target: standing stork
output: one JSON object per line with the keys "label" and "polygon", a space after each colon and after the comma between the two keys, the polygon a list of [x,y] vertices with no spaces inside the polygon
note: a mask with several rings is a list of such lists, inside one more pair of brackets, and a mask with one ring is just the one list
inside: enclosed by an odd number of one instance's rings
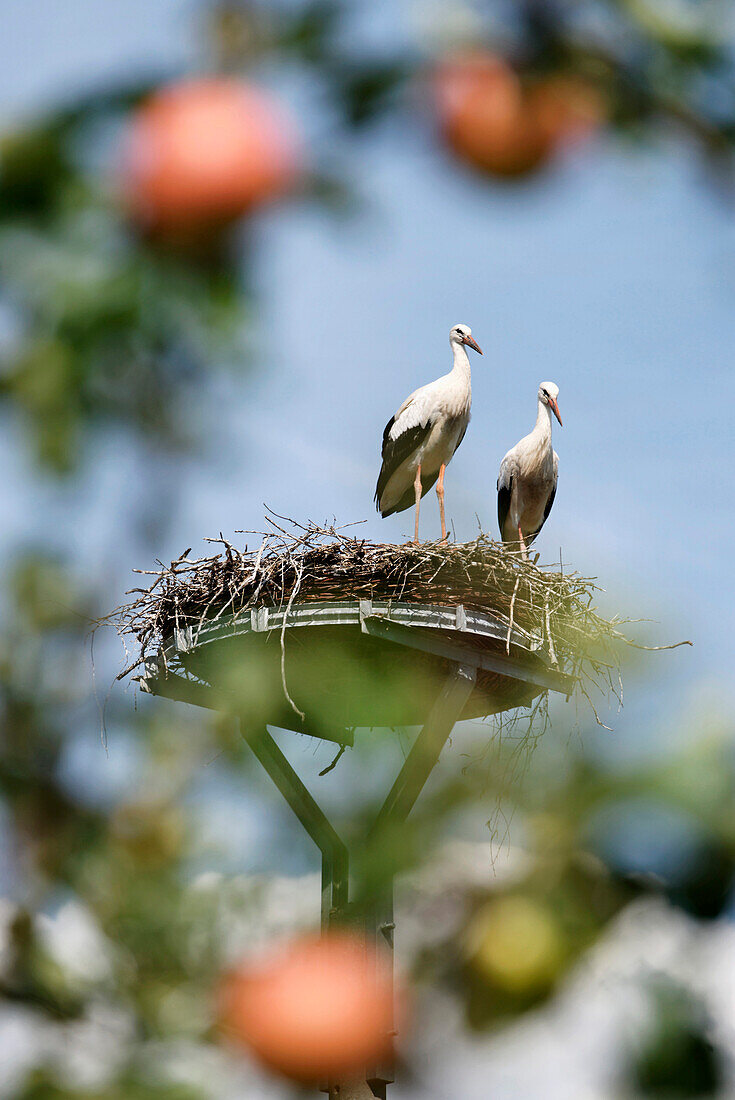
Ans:
{"label": "standing stork", "polygon": [[507,452],[501,464],[497,485],[498,495],[498,521],[503,542],[519,542],[524,556],[528,560],[528,546],[532,544],[549,515],[555,498],[558,476],[558,456],[552,447],[552,431],[551,412],[562,425],[557,402],[559,388],[552,382],[541,383],[538,393],[538,413],[534,429]]}
{"label": "standing stork", "polygon": [[471,397],[471,373],[467,346],[482,354],[467,325],[459,324],[450,329],[450,342],[454,359],[452,371],[433,382],[418,389],[407,398],[385,427],[382,446],[382,463],[375,494],[377,509],[383,518],[416,505],[414,543],[419,542],[419,517],[420,499],[436,482],[443,541],[447,536],[444,506],[444,476],[446,466],[462,441],[470,419]]}

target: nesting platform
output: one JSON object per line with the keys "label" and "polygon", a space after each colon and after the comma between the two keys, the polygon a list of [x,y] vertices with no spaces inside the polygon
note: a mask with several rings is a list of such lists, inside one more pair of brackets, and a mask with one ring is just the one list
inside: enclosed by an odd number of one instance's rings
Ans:
{"label": "nesting platform", "polygon": [[221,711],[237,713],[258,722],[293,729],[339,743],[351,743],[354,726],[402,726],[424,724],[452,667],[460,663],[476,669],[476,684],[459,717],[466,720],[529,705],[540,693],[550,690],[569,695],[575,680],[554,666],[541,638],[514,626],[509,633],[507,623],[488,613],[456,606],[392,600],[299,601],[288,607],[260,607],[179,630],[163,643],[156,661],[148,663],[140,684],[145,691]]}

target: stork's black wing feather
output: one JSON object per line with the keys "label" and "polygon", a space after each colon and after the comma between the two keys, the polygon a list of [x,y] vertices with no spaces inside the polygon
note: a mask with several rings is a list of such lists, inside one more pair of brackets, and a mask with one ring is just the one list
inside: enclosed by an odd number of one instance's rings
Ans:
{"label": "stork's black wing feather", "polygon": [[389,420],[384,429],[382,440],[381,456],[385,457],[386,448],[389,440],[389,434],[395,422],[395,415]]}
{"label": "stork's black wing feather", "polygon": [[[379,512],[381,498],[390,479],[395,472],[422,444],[431,430],[431,421],[408,428],[395,438],[391,438],[390,432],[395,420],[393,416],[386,426],[383,435],[382,464],[375,491],[375,501]],[[414,499],[413,489],[411,490],[410,499],[406,505],[402,503],[383,515],[392,514],[393,511],[400,511],[412,504]],[[421,480],[424,486],[422,495],[433,485],[438,475],[438,471],[432,481]]]}
{"label": "stork's black wing feather", "polygon": [[543,520],[537,529],[526,536],[526,541],[527,545],[531,545],[540,532],[546,521],[547,520],[554,502],[557,487],[555,483],[547,501],[545,507]]}
{"label": "stork's black wing feather", "polygon": [[512,476],[507,484],[502,483],[499,478],[497,486],[498,492],[497,511],[500,534],[502,540],[504,527],[510,509],[512,485]]}
{"label": "stork's black wing feather", "polygon": [[554,486],[550,494],[545,507],[544,514],[544,518],[543,522],[545,523],[548,518],[554,502],[557,488],[557,483],[555,482]]}

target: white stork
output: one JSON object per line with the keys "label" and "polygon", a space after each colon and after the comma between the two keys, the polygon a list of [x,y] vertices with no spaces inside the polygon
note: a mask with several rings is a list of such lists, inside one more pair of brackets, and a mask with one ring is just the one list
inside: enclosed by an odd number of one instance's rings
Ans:
{"label": "white stork", "polygon": [[498,495],[498,518],[502,541],[519,543],[525,558],[528,558],[528,547],[535,539],[549,515],[555,498],[558,476],[558,456],[552,447],[552,431],[551,412],[562,425],[557,402],[559,388],[552,382],[545,382],[539,387],[537,420],[532,432],[520,440],[505,456],[501,464],[497,485]]}
{"label": "white stork", "polygon": [[463,439],[470,419],[471,399],[471,370],[466,348],[470,347],[482,354],[467,325],[459,324],[450,329],[450,343],[453,353],[453,368],[449,373],[411,393],[385,427],[382,446],[382,463],[375,494],[377,509],[383,518],[416,505],[414,542],[418,544],[420,499],[436,482],[443,541],[447,536],[444,507],[444,476],[446,466]]}

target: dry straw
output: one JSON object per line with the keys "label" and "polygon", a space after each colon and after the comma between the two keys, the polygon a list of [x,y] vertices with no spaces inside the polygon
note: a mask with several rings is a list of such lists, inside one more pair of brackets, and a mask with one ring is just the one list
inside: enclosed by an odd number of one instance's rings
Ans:
{"label": "dry straw", "polygon": [[594,605],[600,590],[592,579],[556,566],[542,567],[481,533],[468,543],[376,544],[355,536],[351,528],[298,523],[272,514],[266,518],[270,531],[259,534],[255,547],[238,549],[222,536],[206,541],[220,548],[212,555],[191,559],[189,550],[167,566],[159,562],[156,569],[135,571],[152,578],[148,587],[131,589],[132,600],[117,610],[111,617],[123,639],[136,642],[137,655],[118,676],[126,677],[172,638],[174,631],[190,628],[194,642],[199,626],[225,616],[237,616],[259,605],[290,609],[294,602],[379,598],[457,606],[491,613],[507,624],[508,648],[514,625],[542,638],[548,661],[576,677],[581,692],[589,701],[592,689],[620,697],[619,644],[634,645],[620,629],[627,620],[601,617]]}

